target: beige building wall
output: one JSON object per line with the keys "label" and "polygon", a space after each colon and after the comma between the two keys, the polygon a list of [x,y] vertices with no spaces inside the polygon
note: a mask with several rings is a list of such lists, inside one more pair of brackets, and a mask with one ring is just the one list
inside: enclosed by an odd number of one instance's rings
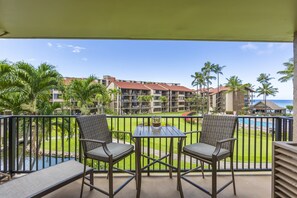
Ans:
{"label": "beige building wall", "polygon": [[233,111],[234,110],[233,107],[233,92],[228,92],[230,93],[225,93],[226,95],[226,111]]}
{"label": "beige building wall", "polygon": [[210,110],[215,110],[217,106],[216,99],[216,94],[213,94],[212,97],[212,102],[210,104],[212,103],[211,107],[210,105]]}

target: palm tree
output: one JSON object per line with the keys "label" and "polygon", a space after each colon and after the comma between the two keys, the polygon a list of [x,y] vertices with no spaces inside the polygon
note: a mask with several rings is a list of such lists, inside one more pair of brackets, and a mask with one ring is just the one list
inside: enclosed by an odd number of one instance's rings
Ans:
{"label": "palm tree", "polygon": [[269,83],[270,80],[275,79],[272,77],[270,77],[270,74],[261,73],[257,79],[258,82],[262,84],[265,83]]}
{"label": "palm tree", "polygon": [[100,84],[96,82],[97,78],[96,77],[91,75],[86,79],[79,79],[73,80],[70,84],[70,86],[71,94],[74,100],[77,101],[79,107],[82,114],[89,114],[90,112],[89,106],[93,106],[94,104],[96,94],[98,94],[103,93],[103,92],[105,88]]}
{"label": "palm tree", "polygon": [[[220,66],[219,64],[215,64],[213,67],[213,70],[212,70],[216,75],[217,73],[217,82],[218,92],[218,96],[220,93],[220,86],[219,79],[220,75],[223,75],[222,70],[227,66]],[[217,96],[216,100],[217,99],[216,103],[217,102],[216,108],[217,106],[217,110],[219,110],[218,104],[219,98]]]}
{"label": "palm tree", "polygon": [[26,102],[26,99],[22,93],[16,92],[9,92],[11,93],[0,94],[0,107],[5,110],[9,110],[13,113],[12,114],[16,115],[20,114],[24,111],[22,107]]}
{"label": "palm tree", "polygon": [[50,94],[50,90],[54,89],[58,87],[59,81],[61,81],[61,76],[57,70],[55,70],[55,67],[46,63],[43,63],[36,68],[29,64],[24,62],[17,62],[15,65],[18,84],[17,86],[19,89],[18,91],[22,92],[27,98],[27,102],[23,109],[30,111],[33,115],[38,113],[37,105],[39,99],[43,97],[48,97],[49,99]]}
{"label": "palm tree", "polygon": [[99,93],[97,95],[96,93],[95,99],[97,102],[97,106],[96,104],[97,110],[97,114],[101,114],[102,112],[102,101],[101,103],[103,96],[103,95]]}
{"label": "palm tree", "polygon": [[[190,76],[195,79],[192,82],[192,86],[196,86],[197,87],[197,91],[196,94],[197,92],[197,96],[200,88],[200,92],[203,93],[202,91],[202,87],[206,85],[205,80],[205,75],[204,77],[203,73],[199,72],[195,72],[195,74]],[[202,113],[203,115],[204,113],[204,106],[203,104]],[[199,111],[199,107],[197,104],[197,114]],[[197,99],[196,103],[198,104],[198,98],[199,100],[198,96],[196,99]],[[199,90],[198,88],[199,86]]]}
{"label": "palm tree", "polygon": [[97,103],[97,113],[100,114],[104,112],[106,108],[107,105],[111,103],[111,100],[109,94],[105,91],[102,92],[104,93],[100,93],[96,94],[95,99]]}
{"label": "palm tree", "polygon": [[195,98],[189,97],[190,98],[185,98],[185,101],[187,105],[186,106],[186,110],[189,110],[190,112],[191,108],[191,104],[193,101],[194,99],[195,101]]}
{"label": "palm tree", "polygon": [[265,114],[267,114],[266,99],[266,97],[270,95],[275,96],[275,95],[278,91],[278,89],[273,87],[269,81],[273,79],[273,77],[270,77],[270,74],[261,73],[257,79],[258,82],[261,83],[261,86],[256,89],[256,91],[258,94],[258,96],[263,95],[263,99],[265,104]]}
{"label": "palm tree", "polygon": [[[46,113],[50,114],[53,112],[49,112],[49,108],[45,108],[49,103],[50,94],[50,90],[57,88],[60,81],[62,79],[60,74],[56,71],[54,66],[44,63],[40,64],[37,68],[25,62],[18,62],[12,65],[13,68],[10,73],[10,75],[7,79],[10,84],[11,97],[16,96],[14,104],[20,106],[23,112],[27,111],[33,114],[41,114]],[[38,154],[40,147],[42,138],[39,138],[37,142],[36,139],[39,134],[36,134],[36,130],[39,124],[38,120],[33,119],[30,127],[29,121],[27,129],[23,137],[24,141],[23,147],[26,148],[28,144],[32,144],[32,150]],[[32,138],[29,142],[29,134],[32,130]],[[32,165],[36,162],[36,158],[32,161]],[[18,111],[21,109],[13,109],[13,111]],[[22,162],[22,159],[18,160]],[[6,98],[9,99],[9,97]]]}
{"label": "palm tree", "polygon": [[144,95],[139,95],[137,98],[137,99],[139,103],[140,109],[140,113],[142,113],[142,103],[144,100]]}
{"label": "palm tree", "polygon": [[0,93],[2,94],[6,92],[9,92],[14,85],[13,82],[15,82],[15,70],[14,66],[7,61],[8,60],[2,60],[4,61],[0,61]]}
{"label": "palm tree", "polygon": [[262,86],[257,88],[256,91],[258,94],[258,96],[263,95],[263,99],[265,104],[265,114],[267,114],[266,99],[266,97],[270,95],[275,96],[278,91],[278,89],[273,87],[271,84],[272,83],[263,83]]}
{"label": "palm tree", "polygon": [[220,85],[219,80],[219,76],[224,74],[222,72],[222,70],[227,66],[220,66],[219,64],[215,64],[213,67],[213,70],[212,70],[216,75],[217,73],[217,82],[218,90],[219,92]]}
{"label": "palm tree", "polygon": [[285,70],[279,71],[276,73],[279,74],[283,75],[282,77],[278,79],[281,82],[286,82],[290,80],[294,81],[293,80],[294,74],[294,61],[292,57],[288,62],[283,63],[283,64],[286,68]]}
{"label": "palm tree", "polygon": [[239,108],[238,93],[241,92],[245,92],[245,86],[247,85],[243,84],[242,85],[242,80],[239,79],[238,76],[232,76],[228,79],[227,77],[227,81],[229,81],[224,85],[230,89],[226,92],[233,92],[233,98],[235,93],[235,100],[234,100],[233,99],[233,103],[234,105],[234,101],[236,101],[235,103],[237,104],[236,110],[240,109]]}
{"label": "palm tree", "polygon": [[209,112],[209,97],[210,85],[212,84],[212,80],[215,80],[216,78],[215,76],[211,76],[211,72],[213,72],[214,66],[214,64],[213,64],[208,61],[208,62],[205,63],[203,68],[201,69],[203,74],[205,78],[205,82],[207,86],[207,112]]}
{"label": "palm tree", "polygon": [[[144,102],[148,103],[152,101],[153,97],[153,95],[144,95],[143,100]],[[151,105],[148,106],[151,107]],[[151,110],[150,108],[149,112]]]}
{"label": "palm tree", "polygon": [[74,108],[73,100],[71,94],[71,90],[70,85],[61,85],[60,92],[61,90],[63,100],[62,109],[63,112],[64,110],[64,108],[69,109],[69,115],[72,115],[72,111]]}
{"label": "palm tree", "polygon": [[162,105],[162,113],[164,108],[165,107],[167,102],[168,102],[168,98],[165,96],[160,96],[159,100],[160,98]]}
{"label": "palm tree", "polygon": [[[114,113],[115,111],[118,116],[119,106],[119,99],[118,97],[120,93],[121,95],[121,91],[120,90],[115,88],[116,89],[109,89],[108,92],[109,93],[111,98],[112,98],[113,107]],[[115,104],[115,102],[115,98],[117,102],[117,111],[115,105],[114,102]]]}

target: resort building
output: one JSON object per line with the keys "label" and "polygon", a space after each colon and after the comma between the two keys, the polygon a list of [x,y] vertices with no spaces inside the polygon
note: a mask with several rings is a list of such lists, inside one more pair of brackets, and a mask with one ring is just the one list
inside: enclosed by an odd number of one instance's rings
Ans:
{"label": "resort building", "polygon": [[186,99],[193,96],[193,91],[187,88],[176,83],[160,83],[156,82],[134,81],[129,81],[119,80],[113,79],[111,83],[107,87],[107,89],[115,89],[119,90],[119,94],[116,96],[111,96],[117,98],[112,98],[112,102],[111,106],[115,109],[118,114],[127,114],[146,113],[169,112],[175,112],[184,111],[188,109],[189,103],[186,103]]}
{"label": "resort building", "polygon": [[[107,87],[107,89],[115,89],[119,92],[115,95],[111,95],[111,102],[110,106],[113,111],[120,115],[125,114],[153,113],[168,112],[197,111],[198,104],[195,97],[197,91],[183,86],[177,83],[152,82],[129,80],[121,80],[105,74],[102,79],[98,79],[96,82],[100,83]],[[210,112],[223,112],[232,113],[235,111],[238,113],[249,110],[252,113],[253,90],[246,88],[245,92],[237,92],[237,94],[228,91],[229,87],[223,87],[218,88],[210,88],[209,93],[209,108]],[[52,96],[50,100],[52,102],[58,102],[62,104],[63,100],[61,92],[57,90],[51,90]],[[71,81],[82,78],[64,77],[64,85],[69,85]],[[203,97],[207,100],[207,89],[198,90],[199,96]],[[204,110],[206,110],[206,102],[204,101]],[[76,106],[75,100],[71,102]],[[200,111],[202,107],[199,107]]]}
{"label": "resort building", "polygon": [[168,90],[169,111],[172,112],[176,112],[181,111],[190,110],[191,104],[192,103],[187,102],[188,97],[189,98],[192,98],[194,95],[192,90],[183,86],[172,85],[166,84],[162,84],[160,85]]}
{"label": "resort building", "polygon": [[147,113],[151,112],[151,104],[152,98],[150,97],[152,94],[150,89],[143,84],[139,83],[123,82],[115,81],[110,83],[107,88],[110,89],[115,89],[119,90],[119,92],[116,96],[112,96],[112,100],[111,107],[119,114],[128,114]]}
{"label": "resort building", "polygon": [[210,111],[221,112],[231,113],[236,112],[237,114],[246,111],[250,111],[252,106],[253,100],[253,96],[254,91],[253,90],[249,88],[245,88],[245,92],[238,92],[228,91],[231,90],[227,87],[221,86],[223,87],[211,89],[209,94],[210,94],[209,104],[210,110]]}

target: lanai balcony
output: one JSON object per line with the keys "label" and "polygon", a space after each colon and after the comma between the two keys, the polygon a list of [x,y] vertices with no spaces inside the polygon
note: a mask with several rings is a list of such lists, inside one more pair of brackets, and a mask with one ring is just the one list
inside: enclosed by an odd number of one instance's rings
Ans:
{"label": "lanai balcony", "polygon": [[[135,0],[121,1],[82,1],[76,0],[70,1],[36,1],[32,0],[24,1],[2,0],[0,4],[0,38],[69,38],[92,39],[143,39],[190,40],[247,41],[294,42],[294,62],[297,63],[297,24],[297,0],[265,0],[239,1],[235,0],[223,1],[179,1],[175,0],[151,1],[144,2]],[[78,141],[78,129],[73,117],[41,116],[14,116],[10,117],[1,117],[1,164],[0,171],[14,173],[25,173],[40,169],[72,158],[81,161],[81,150]],[[262,172],[270,174],[271,166],[271,146],[273,140],[297,140],[297,133],[296,126],[293,132],[293,122],[292,118],[273,117],[245,118],[237,130],[236,137],[238,138],[235,155],[236,174],[252,174],[252,176],[236,176],[239,197],[270,197],[270,176],[258,176]],[[143,197],[162,196],[167,186],[169,190],[165,194],[174,197],[179,195],[170,193],[176,193],[174,179],[169,181],[166,177],[158,178],[148,177],[144,179]],[[48,196],[74,197],[76,192],[79,181],[78,181]],[[200,124],[182,124],[184,118],[176,118],[174,125],[184,131],[195,129]],[[131,185],[118,195],[126,197],[129,193],[133,198],[135,190]],[[185,195],[189,197],[197,196],[198,190],[185,187]],[[151,170],[152,174],[166,174],[166,169],[157,166]],[[117,125],[127,131],[133,131],[134,124]],[[117,117],[110,119],[110,125],[119,124],[123,118]],[[95,168],[100,172],[106,170],[104,164],[94,163]],[[117,141],[132,143],[126,136],[114,137]],[[159,145],[149,144],[155,148],[145,147],[144,150],[156,152]],[[194,162],[188,163],[186,158],[183,163],[183,169],[186,170]],[[297,125],[297,105],[294,106],[294,121]],[[232,196],[227,188],[221,195],[225,197]],[[126,160],[125,164],[126,168],[133,170],[133,166]],[[228,162],[222,164],[222,171],[228,169]],[[196,136],[186,138],[188,142],[194,140]],[[147,118],[139,117],[139,123]],[[86,196],[92,197],[91,193],[85,192]],[[36,140],[41,145],[33,146]],[[294,97],[295,104],[297,100],[297,93]],[[261,193],[257,195],[258,189],[262,189]],[[296,91],[296,79],[293,86]],[[163,185],[158,185],[155,181],[159,181]],[[150,68],[139,68],[145,71]],[[155,189],[155,194],[149,189]],[[261,123],[257,127],[257,122]],[[133,118],[125,118],[129,120]]]}
{"label": "lanai balcony", "polygon": [[[79,141],[79,131],[75,116],[8,116],[0,118],[1,142],[1,171],[9,173],[16,176],[39,170],[70,160],[76,160],[82,162],[82,150]],[[245,116],[239,118],[234,137],[237,138],[234,151],[234,165],[236,172],[237,197],[271,197],[272,142],[276,140],[287,141],[292,139],[292,118],[286,117],[257,117]],[[157,163],[149,169],[143,172],[143,184],[141,197],[179,197],[179,193],[176,189],[176,177],[168,178],[168,167]],[[108,116],[109,129],[115,130],[133,132],[138,124],[151,125],[151,116]],[[184,132],[201,130],[202,117],[167,116],[162,118],[162,124],[174,126]],[[143,139],[142,152],[155,156],[160,157],[169,151],[169,139]],[[48,197],[70,197],[79,195],[80,179],[48,195]],[[87,164],[95,169],[95,183],[106,187],[106,164],[99,161],[92,161]],[[210,190],[211,184],[210,169],[209,165],[206,169],[206,178],[202,179],[200,170],[196,172],[189,177]],[[226,160],[219,164],[219,185],[230,179],[230,162]],[[202,197],[209,197],[205,193],[183,182],[185,197],[197,196]],[[134,180],[116,196],[123,197],[134,197],[136,192]],[[182,171],[186,171],[194,167],[199,161],[189,157],[182,157]],[[134,155],[119,163],[117,167],[135,171]],[[113,136],[113,141],[128,144],[134,144],[128,135],[123,133]],[[233,197],[233,191],[231,186],[220,193],[218,197]],[[195,143],[198,138],[198,132],[187,136],[185,144]],[[102,196],[99,192],[91,192],[85,187],[84,197],[91,197]],[[115,186],[119,185],[126,177],[118,172],[115,176]],[[175,144],[173,162],[176,166],[177,160],[177,149]],[[149,163],[148,159],[142,158],[143,166]]]}

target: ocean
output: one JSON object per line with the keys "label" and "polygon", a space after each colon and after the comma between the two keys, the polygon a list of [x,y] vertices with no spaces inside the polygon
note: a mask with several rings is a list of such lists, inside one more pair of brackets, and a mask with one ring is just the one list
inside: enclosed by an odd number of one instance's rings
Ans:
{"label": "ocean", "polygon": [[[271,100],[269,99],[266,101],[270,101],[275,103],[276,104],[281,107],[286,108],[287,105],[293,105],[293,100]],[[253,104],[255,104],[260,101],[263,101],[261,100],[254,100]]]}

